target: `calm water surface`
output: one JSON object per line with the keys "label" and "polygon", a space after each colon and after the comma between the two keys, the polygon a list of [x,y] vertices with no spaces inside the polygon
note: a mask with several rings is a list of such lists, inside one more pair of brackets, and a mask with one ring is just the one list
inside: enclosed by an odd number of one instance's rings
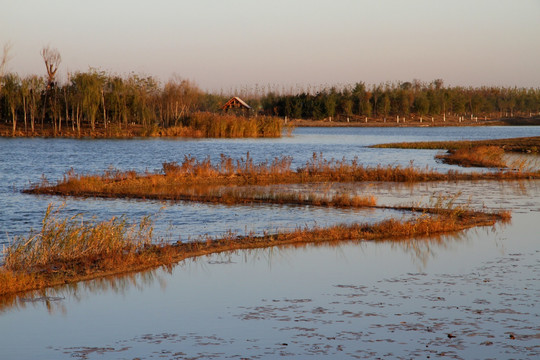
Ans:
{"label": "calm water surface", "polygon": [[[92,281],[3,301],[0,312],[0,359],[82,359],[227,358],[273,359],[279,356],[294,358],[456,358],[538,358],[540,354],[540,255],[540,181],[501,182],[477,182],[398,185],[381,184],[335,185],[376,195],[381,204],[428,202],[436,194],[461,194],[459,199],[476,207],[512,209],[512,223],[491,228],[476,228],[452,237],[402,242],[344,243],[338,246],[313,246],[245,251],[184,262],[172,268],[110,279]],[[421,128],[297,129],[291,138],[250,140],[110,140],[0,139],[0,243],[38,227],[48,202],[66,203],[65,213],[102,218],[125,214],[131,219],[157,212],[156,225],[162,234],[183,239],[204,234],[218,235],[230,229],[240,232],[274,230],[314,224],[325,225],[337,222],[372,221],[403,215],[390,211],[355,211],[277,206],[227,206],[166,202],[38,197],[19,193],[22,188],[44,176],[54,182],[72,167],[78,172],[101,172],[110,167],[154,171],[165,161],[181,161],[186,154],[217,159],[221,153],[238,159],[249,152],[256,162],[290,154],[298,167],[316,152],[322,152],[326,158],[357,158],[365,164],[413,164],[445,170],[453,167],[434,162],[434,151],[368,149],[364,146],[384,142],[499,138],[540,135],[540,127],[498,127],[494,128]]]}

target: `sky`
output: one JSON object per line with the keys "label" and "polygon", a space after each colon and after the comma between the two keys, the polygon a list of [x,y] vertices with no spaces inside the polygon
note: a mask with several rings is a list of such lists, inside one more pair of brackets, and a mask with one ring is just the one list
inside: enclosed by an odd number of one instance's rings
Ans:
{"label": "sky", "polygon": [[212,91],[269,86],[301,89],[310,86],[328,86],[352,84],[362,81],[368,84],[417,80],[428,82],[441,78],[448,86],[469,86],[540,87],[540,0],[229,0],[0,0],[0,45],[11,43],[10,57],[7,70],[23,76],[30,74],[46,74],[40,51],[45,46],[58,49],[62,57],[59,73],[65,80],[68,72],[87,71],[90,67],[121,75],[134,73],[153,76],[164,82],[176,75],[191,80],[205,90]]}

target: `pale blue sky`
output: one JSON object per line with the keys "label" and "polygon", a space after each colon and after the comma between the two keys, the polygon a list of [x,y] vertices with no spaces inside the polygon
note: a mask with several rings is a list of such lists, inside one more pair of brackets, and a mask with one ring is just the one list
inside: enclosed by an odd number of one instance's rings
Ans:
{"label": "pale blue sky", "polygon": [[540,0],[270,0],[147,0],[0,0],[0,44],[10,41],[13,46],[8,70],[22,74],[46,72],[39,51],[46,45],[57,48],[63,60],[59,71],[64,78],[67,71],[87,70],[89,66],[124,75],[132,71],[155,76],[164,81],[174,74],[193,80],[204,89],[215,90],[246,86],[276,84],[292,87],[297,85],[346,84],[362,81],[372,85],[387,81],[430,80],[441,78],[449,85],[478,86],[482,85],[540,87]]}

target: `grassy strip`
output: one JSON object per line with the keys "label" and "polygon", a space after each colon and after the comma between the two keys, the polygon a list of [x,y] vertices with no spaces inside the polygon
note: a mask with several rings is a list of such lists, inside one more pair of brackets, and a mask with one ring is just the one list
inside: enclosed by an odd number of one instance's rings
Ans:
{"label": "grassy strip", "polygon": [[478,146],[494,146],[502,148],[505,152],[510,152],[537,153],[540,151],[540,136],[535,137],[514,138],[500,139],[481,140],[471,141],[442,141],[420,142],[414,142],[392,143],[373,145],[369,147],[376,148],[389,148],[412,149],[442,149],[451,150],[466,149]]}
{"label": "grassy strip", "polygon": [[502,148],[495,146],[477,146],[470,148],[462,148],[454,150],[450,150],[445,154],[436,155],[436,159],[439,159],[448,164],[455,164],[466,167],[476,167],[499,168],[506,168],[507,164],[504,158],[504,151]]}
{"label": "grassy strip", "polygon": [[484,180],[525,179],[540,178],[540,171],[503,171],[484,173],[462,173],[454,171],[442,173],[429,169],[420,169],[413,166],[404,167],[397,165],[367,167],[358,163],[357,159],[350,162],[343,160],[327,160],[316,154],[303,166],[295,170],[291,168],[291,157],[276,158],[271,162],[254,164],[248,153],[247,158],[235,161],[223,155],[219,164],[212,164],[209,158],[200,161],[192,157],[186,156],[183,163],[164,163],[162,173],[151,173],[139,174],[133,171],[122,172],[115,170],[106,171],[103,175],[78,175],[71,171],[65,175],[63,179],[52,185],[45,180],[26,189],[24,193],[95,197],[156,199],[169,200],[184,200],[223,203],[246,203],[257,202],[310,204],[307,200],[286,198],[273,195],[258,195],[229,190],[211,190],[211,186],[282,184],[292,184],[326,182],[353,182],[372,181],[405,182],[457,180]]}
{"label": "grassy strip", "polygon": [[204,239],[194,242],[169,244],[152,242],[152,225],[145,219],[140,224],[132,227],[126,226],[125,222],[114,219],[105,222],[84,224],[78,216],[60,220],[49,209],[43,221],[43,227],[39,233],[15,239],[5,252],[5,264],[0,269],[0,296],[128,272],[137,271],[177,262],[189,258],[234,250],[262,248],[281,245],[328,242],[346,240],[367,240],[400,239],[453,232],[472,227],[493,225],[497,221],[509,221],[510,215],[506,212],[492,214],[461,209],[457,210],[439,209],[429,211],[438,214],[430,216],[425,214],[404,222],[392,219],[373,224],[336,225],[327,228],[297,229],[293,231],[263,236],[236,236],[232,234],[220,239]]}
{"label": "grassy strip", "polygon": [[143,193],[134,193],[124,192],[120,193],[92,191],[88,192],[83,191],[69,192],[51,190],[41,194],[60,195],[67,195],[83,197],[122,198],[140,198],[148,200],[162,200],[185,201],[231,205],[266,204],[312,206],[343,208],[353,208],[372,207],[376,206],[376,197],[372,195],[350,195],[345,193],[341,193],[327,196],[314,193],[302,194],[304,193],[285,193],[270,191],[267,192],[252,190],[248,188],[236,189],[229,187],[208,188],[192,187],[176,187],[172,186],[165,189],[158,187],[154,188]]}

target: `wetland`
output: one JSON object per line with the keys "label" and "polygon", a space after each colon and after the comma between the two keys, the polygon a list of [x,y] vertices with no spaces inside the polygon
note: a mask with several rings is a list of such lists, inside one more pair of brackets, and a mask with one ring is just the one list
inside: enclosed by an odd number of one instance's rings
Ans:
{"label": "wetland", "polygon": [[[474,227],[454,233],[368,241],[358,238],[348,242],[295,243],[256,249],[238,249],[186,260],[138,273],[133,272],[3,297],[0,312],[0,343],[8,359],[41,357],[101,359],[116,358],[274,358],[278,356],[326,358],[421,357],[473,358],[504,357],[532,358],[540,354],[538,321],[539,273],[538,214],[540,210],[540,182],[532,176],[503,180],[485,177],[430,181],[331,181],[272,184],[273,190],[299,194],[346,194],[375,197],[378,207],[334,207],[299,204],[254,202],[229,204],[162,198],[41,195],[22,193],[44,179],[52,184],[62,180],[69,171],[83,176],[115,171],[151,174],[163,172],[162,164],[181,164],[187,155],[219,164],[222,154],[233,160],[245,159],[247,153],[257,164],[287,157],[292,168],[302,167],[318,153],[326,159],[355,160],[367,168],[377,166],[424,169],[438,173],[491,174],[493,170],[475,167],[463,168],[435,160],[440,149],[375,149],[368,146],[384,143],[465,140],[487,140],[540,135],[540,129],[535,127],[442,128],[296,128],[289,137],[262,139],[149,139],[109,140],[18,138],[0,138],[1,163],[0,182],[2,209],[0,242],[7,247],[14,236],[24,236],[32,229],[39,229],[48,204],[63,204],[62,213],[105,222],[115,215],[135,222],[146,216],[155,216],[155,234],[166,241],[188,243],[201,237],[225,238],[229,233],[261,237],[302,228],[326,228],[341,224],[376,224],[390,220],[408,221],[408,215],[398,208],[406,206],[432,207],[441,197],[478,212],[511,211],[512,220],[487,226]],[[535,162],[536,154],[525,154],[526,159]],[[258,193],[270,191],[263,186]]]}

